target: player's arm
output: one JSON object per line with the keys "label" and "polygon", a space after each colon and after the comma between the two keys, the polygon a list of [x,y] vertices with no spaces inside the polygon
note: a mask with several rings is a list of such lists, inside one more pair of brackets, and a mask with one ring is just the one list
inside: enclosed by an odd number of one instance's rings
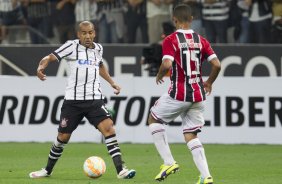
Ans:
{"label": "player's arm", "polygon": [[163,41],[162,46],[162,53],[163,57],[162,58],[162,62],[157,75],[156,78],[156,83],[159,84],[163,83],[164,82],[163,78],[169,71],[172,66],[172,62],[174,61],[175,49],[170,39],[171,38],[166,37]]}
{"label": "player's arm", "polygon": [[121,89],[119,85],[115,84],[115,82],[114,82],[109,74],[109,73],[105,66],[101,63],[100,66],[99,72],[100,76],[104,79],[115,89],[114,92],[117,96],[119,94]]}
{"label": "player's arm", "polygon": [[156,79],[156,83],[159,84],[163,83],[164,82],[163,78],[169,71],[172,65],[172,61],[169,59],[167,58],[163,60],[158,72]]}
{"label": "player's arm", "polygon": [[204,83],[204,87],[207,94],[208,96],[211,93],[212,89],[212,85],[213,83],[216,79],[221,69],[221,67],[219,59],[217,57],[213,58],[210,62],[211,66],[211,70],[210,74],[208,78]]}
{"label": "player's arm", "polygon": [[46,80],[46,74],[45,76],[44,72],[50,62],[58,61],[56,60],[58,59],[54,56],[56,55],[50,54],[41,59],[41,61],[39,63],[37,70],[37,77],[41,80],[43,81]]}

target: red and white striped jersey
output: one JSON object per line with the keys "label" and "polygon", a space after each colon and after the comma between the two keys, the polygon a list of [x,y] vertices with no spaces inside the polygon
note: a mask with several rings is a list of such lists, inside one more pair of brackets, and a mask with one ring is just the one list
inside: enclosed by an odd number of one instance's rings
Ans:
{"label": "red and white striped jersey", "polygon": [[197,102],[204,101],[206,98],[202,78],[202,62],[206,60],[209,61],[216,57],[217,57],[210,45],[210,43],[204,38],[190,29],[188,30],[178,30],[170,35],[164,39],[162,46],[163,52],[163,63],[165,59],[169,59],[173,61],[171,70],[170,71],[170,76],[171,84],[168,92],[171,97],[177,100],[182,101]]}

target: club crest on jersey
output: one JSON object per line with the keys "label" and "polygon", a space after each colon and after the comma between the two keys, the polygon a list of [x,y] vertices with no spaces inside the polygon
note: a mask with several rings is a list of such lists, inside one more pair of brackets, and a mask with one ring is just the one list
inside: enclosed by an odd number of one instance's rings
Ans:
{"label": "club crest on jersey", "polygon": [[64,118],[63,118],[60,124],[60,126],[64,128],[64,127],[68,127],[67,126],[68,119]]}
{"label": "club crest on jersey", "polygon": [[96,65],[97,63],[97,62],[93,60],[88,60],[80,59],[76,61],[78,62],[77,63],[80,65]]}

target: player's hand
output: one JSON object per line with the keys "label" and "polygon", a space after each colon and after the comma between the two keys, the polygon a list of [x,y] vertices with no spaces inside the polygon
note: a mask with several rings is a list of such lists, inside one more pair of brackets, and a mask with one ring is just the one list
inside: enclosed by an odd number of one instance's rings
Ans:
{"label": "player's hand", "polygon": [[156,81],[157,85],[160,84],[164,83],[164,81],[162,77],[159,77],[157,74]]}
{"label": "player's hand", "polygon": [[118,95],[119,94],[121,89],[120,86],[116,85],[118,84],[113,84],[111,85],[114,89],[114,94]]}
{"label": "player's hand", "polygon": [[38,68],[37,71],[37,77],[41,80],[43,81],[46,80],[46,75],[44,73],[44,69],[40,68]]}
{"label": "player's hand", "polygon": [[204,82],[204,89],[207,95],[209,96],[211,94],[212,88],[212,84],[208,83],[209,82]]}

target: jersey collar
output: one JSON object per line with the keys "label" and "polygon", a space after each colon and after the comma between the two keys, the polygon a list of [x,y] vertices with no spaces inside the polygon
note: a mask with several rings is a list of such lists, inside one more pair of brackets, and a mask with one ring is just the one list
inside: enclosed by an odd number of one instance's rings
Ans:
{"label": "jersey collar", "polygon": [[[76,39],[75,42],[77,42],[80,46],[81,47],[86,48],[86,47],[81,44],[79,39]],[[89,49],[95,49],[96,48],[96,44],[97,43],[93,42],[93,48],[87,48]]]}

